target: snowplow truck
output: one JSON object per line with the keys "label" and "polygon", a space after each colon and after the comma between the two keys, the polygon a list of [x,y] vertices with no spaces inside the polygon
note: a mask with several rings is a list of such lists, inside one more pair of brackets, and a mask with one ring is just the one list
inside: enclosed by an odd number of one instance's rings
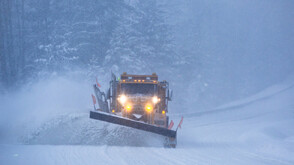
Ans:
{"label": "snowplow truck", "polygon": [[[173,122],[169,123],[168,110],[168,102],[172,100],[172,92],[169,88],[169,83],[166,81],[158,81],[158,77],[156,73],[149,75],[132,75],[125,72],[118,78],[113,74],[111,75],[110,87],[106,93],[100,91],[100,85],[97,81],[94,87],[95,96],[93,96],[94,107],[94,111],[90,111],[90,118],[107,122],[150,132],[161,135],[165,137],[165,147],[176,147],[176,142],[177,130],[172,130]],[[95,108],[96,101],[98,102],[99,108]]]}

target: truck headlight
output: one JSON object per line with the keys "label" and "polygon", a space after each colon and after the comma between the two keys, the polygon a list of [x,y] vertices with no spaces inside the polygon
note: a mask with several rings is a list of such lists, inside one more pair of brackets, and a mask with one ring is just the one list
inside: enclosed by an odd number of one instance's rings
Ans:
{"label": "truck headlight", "polygon": [[131,104],[127,104],[125,107],[126,111],[129,112],[132,110],[132,105]]}
{"label": "truck headlight", "polygon": [[153,109],[153,106],[150,104],[146,104],[145,108],[146,112],[150,113]]}
{"label": "truck headlight", "polygon": [[160,100],[161,99],[156,96],[155,96],[153,97],[152,98],[152,102],[155,104],[159,102]]}
{"label": "truck headlight", "polygon": [[118,99],[119,102],[123,105],[126,103],[127,99],[128,98],[124,95],[121,95]]}

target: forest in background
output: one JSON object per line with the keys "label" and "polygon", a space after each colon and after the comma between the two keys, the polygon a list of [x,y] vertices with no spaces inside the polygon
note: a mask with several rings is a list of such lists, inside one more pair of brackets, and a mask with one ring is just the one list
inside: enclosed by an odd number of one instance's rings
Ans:
{"label": "forest in background", "polygon": [[294,52],[294,25],[290,20],[294,17],[293,4],[289,1],[277,2],[272,0],[268,1],[232,1],[228,0],[214,1],[196,0],[198,1],[152,0],[147,1],[139,0],[50,0],[46,1],[32,0],[1,0],[0,5],[0,92],[5,93],[13,89],[18,89],[37,80],[45,79],[53,75],[61,75],[66,73],[79,71],[90,80],[97,76],[106,81],[112,71],[118,75],[124,71],[136,74],[149,74],[155,72],[161,77],[169,81],[175,92],[175,104],[184,109],[191,109],[191,104],[195,108],[208,108],[253,94],[284,79],[293,73]]}
{"label": "forest in background", "polygon": [[103,71],[118,70],[119,65],[121,69],[152,70],[152,67],[160,67],[161,63],[154,59],[167,62],[174,55],[172,51],[171,40],[167,27],[164,23],[163,17],[154,1],[143,2],[133,6],[120,0],[111,0],[107,1],[101,0],[76,1],[70,0],[59,1],[51,0],[46,2],[34,0],[13,1],[7,0],[1,2],[1,37],[1,69],[1,82],[5,87],[19,84],[19,81],[25,81],[31,78],[35,78],[44,73],[71,71],[80,68],[94,72],[103,69]]}

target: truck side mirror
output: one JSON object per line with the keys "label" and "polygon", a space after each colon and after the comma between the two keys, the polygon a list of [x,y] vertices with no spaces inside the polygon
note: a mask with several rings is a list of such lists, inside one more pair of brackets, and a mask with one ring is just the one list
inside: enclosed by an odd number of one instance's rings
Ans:
{"label": "truck side mirror", "polygon": [[110,98],[110,89],[107,90],[106,99],[109,100]]}
{"label": "truck side mirror", "polygon": [[171,101],[172,99],[173,91],[168,89],[167,93],[167,97],[168,101]]}
{"label": "truck side mirror", "polygon": [[171,101],[172,101],[173,93],[173,91],[171,90],[169,91],[168,89],[168,100]]}
{"label": "truck side mirror", "polygon": [[170,99],[169,97],[170,101],[172,101],[173,95],[173,90],[171,90],[170,93]]}

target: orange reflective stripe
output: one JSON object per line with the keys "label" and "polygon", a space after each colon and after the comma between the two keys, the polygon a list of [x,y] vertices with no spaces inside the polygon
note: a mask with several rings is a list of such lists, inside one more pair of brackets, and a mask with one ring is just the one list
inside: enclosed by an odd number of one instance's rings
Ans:
{"label": "orange reflective stripe", "polygon": [[98,82],[97,77],[96,79],[96,83],[98,87],[102,87],[101,86]]}
{"label": "orange reflective stripe", "polygon": [[183,122],[183,117],[181,117],[181,120],[178,126],[178,128],[181,128],[181,126]]}
{"label": "orange reflective stripe", "polygon": [[96,103],[96,99],[94,95],[92,93],[92,98],[94,106]]}
{"label": "orange reflective stripe", "polygon": [[174,124],[174,123],[171,119],[170,125],[168,127],[169,130],[172,129],[172,128]]}

